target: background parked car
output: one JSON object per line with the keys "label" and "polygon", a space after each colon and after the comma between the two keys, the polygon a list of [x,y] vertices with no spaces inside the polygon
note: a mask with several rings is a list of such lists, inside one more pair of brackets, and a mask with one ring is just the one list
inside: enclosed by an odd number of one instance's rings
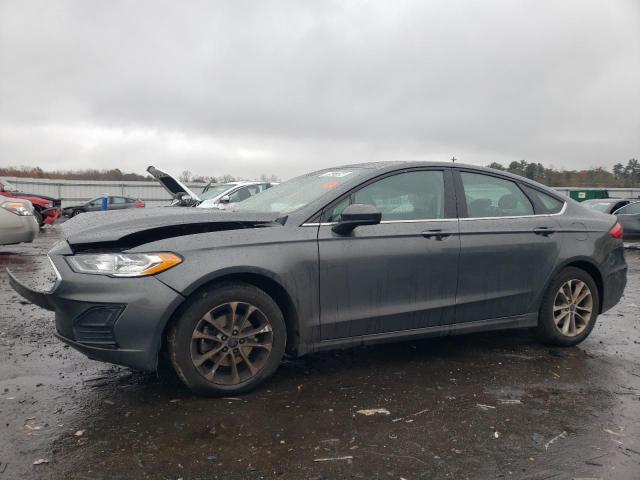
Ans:
{"label": "background parked car", "polygon": [[602,212],[616,215],[620,224],[624,227],[624,241],[635,241],[640,240],[640,199],[614,199],[610,198],[606,199],[588,200],[581,203],[591,208]]}
{"label": "background parked car", "polygon": [[624,206],[634,202],[640,201],[640,199],[620,198],[600,198],[602,199],[597,199],[587,200],[580,203],[585,206],[606,213],[612,214],[616,211]]}
{"label": "background parked car", "polygon": [[203,208],[223,208],[227,204],[241,202],[275,185],[269,182],[229,182],[220,184],[208,184],[200,195],[202,202],[197,206]]}
{"label": "background parked car", "polygon": [[624,229],[623,237],[625,241],[640,241],[640,201],[635,201],[624,206],[613,212]]}
{"label": "background parked car", "polygon": [[50,197],[36,194],[21,192],[13,185],[4,179],[0,179],[0,195],[6,197],[22,199],[29,201],[33,207],[33,214],[39,226],[48,225],[52,225],[61,214],[61,200]]}
{"label": "background parked car", "polygon": [[177,178],[150,165],[147,170],[165,189],[173,198],[172,206],[182,206],[208,208],[218,208],[223,209],[228,204],[241,202],[277,184],[277,183],[253,181],[229,182],[217,184],[215,183],[209,183],[199,195],[194,192]]}
{"label": "background parked car", "polygon": [[31,243],[39,230],[39,226],[33,213],[33,205],[27,200],[0,196],[0,244],[4,245],[24,242]]}
{"label": "background parked car", "polygon": [[[142,200],[124,196],[108,196],[108,210],[115,210],[133,208],[141,208],[145,207],[145,203]],[[100,211],[102,208],[102,201],[103,197],[96,197],[83,204],[73,206],[65,207],[63,211],[65,216],[72,217],[84,212],[95,211]]]}

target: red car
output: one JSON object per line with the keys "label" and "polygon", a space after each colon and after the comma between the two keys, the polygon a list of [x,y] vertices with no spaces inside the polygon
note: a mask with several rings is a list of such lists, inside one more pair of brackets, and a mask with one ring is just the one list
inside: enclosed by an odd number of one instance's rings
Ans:
{"label": "red car", "polygon": [[0,196],[22,199],[30,201],[34,208],[34,215],[40,226],[46,225],[53,225],[57,218],[61,216],[61,200],[38,194],[32,194],[18,191],[16,187],[4,179],[0,179]]}

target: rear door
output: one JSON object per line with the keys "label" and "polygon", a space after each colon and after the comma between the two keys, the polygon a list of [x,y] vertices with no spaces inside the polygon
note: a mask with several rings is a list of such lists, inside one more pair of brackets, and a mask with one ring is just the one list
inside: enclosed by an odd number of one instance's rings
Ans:
{"label": "rear door", "polygon": [[516,316],[536,312],[538,307],[537,301],[553,270],[559,253],[556,231],[558,225],[553,217],[539,199],[525,193],[525,187],[510,179],[473,170],[455,169],[460,225],[461,250],[455,321],[459,323]]}
{"label": "rear door", "polygon": [[[450,168],[401,171],[382,176],[340,198],[326,209],[319,230],[321,333],[323,341],[365,335],[380,334],[447,325],[453,320],[459,250],[458,223],[455,212],[455,200]],[[337,235],[331,228],[339,220],[341,212],[351,203],[365,203],[375,205],[382,213],[382,221],[379,225],[359,226],[348,236]]]}

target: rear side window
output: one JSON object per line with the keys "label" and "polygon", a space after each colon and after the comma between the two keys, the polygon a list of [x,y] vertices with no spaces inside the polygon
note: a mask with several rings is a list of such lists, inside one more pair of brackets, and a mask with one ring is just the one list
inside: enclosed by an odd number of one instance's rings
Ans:
{"label": "rear side window", "polygon": [[123,197],[111,197],[111,203],[114,204],[124,204],[126,203],[126,199]]}
{"label": "rear side window", "polygon": [[[538,213],[542,213],[551,214],[558,213],[562,210],[564,203],[550,195],[529,187],[525,185],[524,187],[523,187],[530,196],[538,200],[538,204],[544,208],[544,211]],[[592,208],[598,209],[595,205],[591,205]]]}
{"label": "rear side window", "polygon": [[640,214],[640,202],[635,202],[637,203],[632,203],[625,206],[615,212],[617,214],[627,215],[631,215]]}
{"label": "rear side window", "polygon": [[533,215],[534,211],[532,204],[524,193],[515,182],[508,180],[488,175],[465,172],[460,172],[465,195],[468,217],[475,218]]}
{"label": "rear side window", "polygon": [[377,207],[381,211],[383,221],[418,220],[440,219],[444,217],[444,175],[442,171],[436,170],[408,172],[389,176],[366,186],[340,201],[333,209],[327,220],[334,222],[339,221],[343,210],[351,203],[369,204]]}

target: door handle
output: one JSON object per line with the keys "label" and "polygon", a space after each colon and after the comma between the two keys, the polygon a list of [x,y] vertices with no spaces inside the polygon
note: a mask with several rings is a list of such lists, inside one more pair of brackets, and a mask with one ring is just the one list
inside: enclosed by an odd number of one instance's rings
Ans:
{"label": "door handle", "polygon": [[421,235],[425,238],[429,239],[433,238],[438,241],[442,241],[443,239],[447,238],[452,235],[451,234],[443,231],[442,229],[430,229],[432,230],[427,230],[422,232]]}
{"label": "door handle", "polygon": [[550,227],[537,227],[533,229],[533,232],[538,235],[547,236],[549,236],[555,233],[555,229]]}

